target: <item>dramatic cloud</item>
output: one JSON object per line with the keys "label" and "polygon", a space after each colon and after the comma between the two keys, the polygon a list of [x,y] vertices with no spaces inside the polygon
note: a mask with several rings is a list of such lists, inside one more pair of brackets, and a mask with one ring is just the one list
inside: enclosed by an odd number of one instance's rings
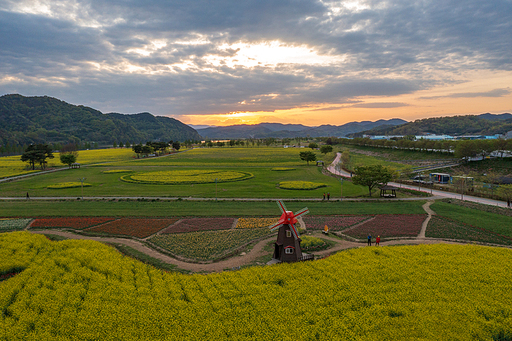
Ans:
{"label": "dramatic cloud", "polygon": [[512,2],[508,0],[485,2],[478,0],[399,0],[389,1],[367,0],[249,0],[245,1],[133,0],[124,1],[102,0],[3,0],[0,7],[0,94],[49,95],[77,104],[84,104],[105,112],[113,111],[127,113],[146,112],[183,118],[232,112],[270,112],[300,108],[314,112],[340,110],[340,117],[345,108],[384,108],[416,107],[400,97],[423,91],[420,99],[484,97],[495,98],[510,96],[509,88],[487,88],[430,96],[424,91],[474,82],[470,74],[483,71],[512,75],[512,20]]}

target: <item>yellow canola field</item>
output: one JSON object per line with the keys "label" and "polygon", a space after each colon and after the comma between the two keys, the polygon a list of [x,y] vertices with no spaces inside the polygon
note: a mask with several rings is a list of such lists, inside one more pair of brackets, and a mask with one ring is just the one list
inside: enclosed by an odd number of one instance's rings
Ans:
{"label": "yellow canola field", "polygon": [[220,182],[224,182],[244,180],[253,177],[251,173],[236,171],[203,170],[202,170],[174,170],[170,171],[159,171],[138,173],[121,177],[122,180],[129,182],[134,182],[156,184],[186,184],[195,183],[193,184]]}
{"label": "yellow canola field", "polygon": [[512,298],[510,294],[512,273],[512,250],[471,245],[429,245],[361,248],[348,250],[323,260],[301,263],[248,268],[238,271],[207,275],[201,274],[189,275],[166,273],[122,255],[112,248],[93,241],[68,240],[54,243],[43,236],[20,232],[0,234],[0,275],[13,269],[20,273],[0,282],[0,339],[7,340],[303,340],[488,340],[509,339],[512,334]]}
{"label": "yellow canola field", "polygon": [[21,156],[17,155],[19,156],[14,156],[0,157],[0,179],[13,176],[26,174],[41,171],[39,170],[31,170],[25,169],[28,167],[28,163],[21,161]]}
{"label": "yellow canola field", "polygon": [[[108,162],[132,160],[135,154],[131,149],[121,148],[116,149],[106,149],[84,150],[78,152],[77,162],[81,164],[90,164]],[[28,162],[22,162],[20,154],[16,156],[0,157],[0,178],[15,176],[35,172],[40,172],[40,170],[36,164],[36,170],[29,170],[25,169],[29,166]],[[60,162],[60,153],[54,153],[54,159],[47,159],[49,169],[50,167],[62,167],[67,166]]]}

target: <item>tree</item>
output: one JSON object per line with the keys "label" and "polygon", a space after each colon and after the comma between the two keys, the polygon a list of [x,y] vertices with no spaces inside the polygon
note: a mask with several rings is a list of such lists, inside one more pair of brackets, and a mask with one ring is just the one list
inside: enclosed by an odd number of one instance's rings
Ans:
{"label": "tree", "polygon": [[306,161],[308,166],[310,161],[315,161],[316,159],[316,155],[314,152],[310,151],[302,151],[304,152],[300,152],[300,156],[301,160]]}
{"label": "tree", "polygon": [[137,154],[137,158],[140,158],[140,154],[142,153],[142,144],[139,143],[138,145],[134,145],[132,146],[132,150]]}
{"label": "tree", "polygon": [[61,163],[68,165],[68,167],[71,167],[72,164],[76,162],[77,159],[75,155],[73,154],[60,154],[60,159]]}
{"label": "tree", "polygon": [[154,151],[153,147],[149,146],[151,145],[146,145],[141,147],[141,153],[145,155],[147,158],[148,156],[148,155],[153,153]]}
{"label": "tree", "polygon": [[508,184],[504,184],[506,185],[500,185],[497,190],[497,194],[501,196],[503,198],[507,200],[507,202],[508,202],[512,201],[512,185]]}
{"label": "tree", "polygon": [[21,159],[23,162],[27,162],[31,165],[33,170],[35,169],[35,163],[38,162],[42,168],[40,169],[45,169],[46,161],[47,158],[54,158],[52,148],[46,144],[36,144],[38,145],[30,144],[27,148],[23,154],[22,153]]}
{"label": "tree", "polygon": [[478,151],[476,145],[473,140],[463,140],[458,142],[455,148],[454,156],[457,158],[461,158],[467,161],[472,157],[476,156]]}
{"label": "tree", "polygon": [[175,141],[172,143],[172,147],[176,150],[178,151],[179,150],[181,146],[179,141]]}
{"label": "tree", "polygon": [[370,197],[372,194],[372,190],[375,186],[380,185],[384,185],[391,181],[392,177],[392,173],[386,168],[381,165],[374,165],[370,166],[361,166],[355,167],[355,174],[352,178],[353,183],[357,185],[368,186]]}
{"label": "tree", "polygon": [[64,145],[60,150],[60,159],[61,163],[66,164],[67,164],[70,168],[73,163],[75,163],[78,157],[79,153],[77,149],[77,145],[73,143],[71,143]]}
{"label": "tree", "polygon": [[350,165],[350,161],[351,157],[350,158],[350,153],[348,150],[344,150],[346,151],[343,151],[341,157],[342,167],[347,170],[349,170],[351,169]]}
{"label": "tree", "polygon": [[320,152],[324,154],[325,154],[329,153],[333,151],[333,147],[330,145],[322,145],[320,148]]}
{"label": "tree", "polygon": [[308,146],[310,149],[314,149],[318,148],[318,144],[314,142],[311,142],[311,144],[310,142]]}

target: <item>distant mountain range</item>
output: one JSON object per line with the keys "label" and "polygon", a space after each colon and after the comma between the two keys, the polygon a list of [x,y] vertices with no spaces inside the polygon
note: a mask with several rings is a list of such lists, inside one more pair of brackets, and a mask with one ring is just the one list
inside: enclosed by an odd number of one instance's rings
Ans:
{"label": "distant mountain range", "polygon": [[498,114],[493,114],[487,113],[479,115],[470,115],[446,117],[438,117],[418,120],[393,127],[376,127],[371,129],[350,134],[349,137],[359,137],[365,135],[418,135],[435,134],[440,135],[444,134],[457,136],[464,135],[487,135],[504,134],[512,130],[512,116],[510,113]]}
{"label": "distant mountain range", "polygon": [[73,105],[51,97],[29,97],[15,94],[0,96],[0,145],[10,144],[53,143],[86,142],[94,142],[100,145],[111,144],[115,142],[144,143],[148,141],[170,141],[201,140],[200,135],[192,128],[173,118],[154,116],[149,113],[142,113],[130,115],[115,113],[104,114],[89,107]]}
{"label": "distant mountain range", "polygon": [[310,137],[343,137],[349,134],[371,129],[377,128],[391,127],[407,123],[404,119],[396,119],[380,120],[373,122],[368,121],[358,122],[351,122],[340,126],[332,125],[323,125],[316,127],[310,127],[299,124],[264,123],[253,125],[236,125],[221,127],[210,127],[196,130],[205,139],[231,139],[266,138],[270,137],[279,138]]}

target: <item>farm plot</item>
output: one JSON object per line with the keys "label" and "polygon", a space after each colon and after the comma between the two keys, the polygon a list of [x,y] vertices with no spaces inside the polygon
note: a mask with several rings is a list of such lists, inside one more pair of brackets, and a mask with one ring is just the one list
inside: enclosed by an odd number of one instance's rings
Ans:
{"label": "farm plot", "polygon": [[341,215],[337,216],[306,216],[302,218],[306,226],[306,229],[319,230],[323,230],[326,224],[330,230],[335,231],[340,231],[365,221],[373,217],[369,215]]}
{"label": "farm plot", "polygon": [[209,230],[226,230],[232,228],[235,220],[234,218],[189,218],[187,219],[183,219],[172,225],[162,230],[161,234],[167,234],[182,233],[202,231]]}
{"label": "farm plot", "polygon": [[262,228],[271,226],[278,222],[278,218],[239,218],[237,222],[236,228],[239,229]]}
{"label": "farm plot", "polygon": [[74,229],[81,230],[105,223],[113,220],[117,218],[105,217],[56,217],[52,218],[36,218],[32,224],[31,224],[30,228],[70,228]]}
{"label": "farm plot", "polygon": [[156,218],[121,218],[101,225],[90,228],[84,231],[91,232],[97,232],[118,235],[130,236],[140,238],[145,238],[173,224],[177,221],[177,218],[164,218],[160,219]]}
{"label": "farm plot", "polygon": [[512,238],[504,236],[476,227],[451,220],[450,219],[438,216],[433,216],[429,222],[426,232],[426,237],[472,241],[487,243],[512,245]]}
{"label": "farm plot", "polygon": [[363,223],[343,232],[346,235],[359,239],[366,239],[369,233],[373,236],[380,235],[382,239],[393,237],[416,237],[421,230],[422,224],[426,217],[426,215],[377,215],[374,219],[370,219]]}
{"label": "farm plot", "polygon": [[151,237],[149,241],[175,255],[178,255],[190,259],[202,260],[203,261],[217,259],[230,252],[252,241],[271,234],[267,228],[259,228],[257,229],[239,229],[212,231],[208,231],[192,233],[170,234],[161,234]]}
{"label": "farm plot", "polygon": [[0,219],[0,232],[5,232],[9,231],[22,230],[29,224],[32,219]]}

